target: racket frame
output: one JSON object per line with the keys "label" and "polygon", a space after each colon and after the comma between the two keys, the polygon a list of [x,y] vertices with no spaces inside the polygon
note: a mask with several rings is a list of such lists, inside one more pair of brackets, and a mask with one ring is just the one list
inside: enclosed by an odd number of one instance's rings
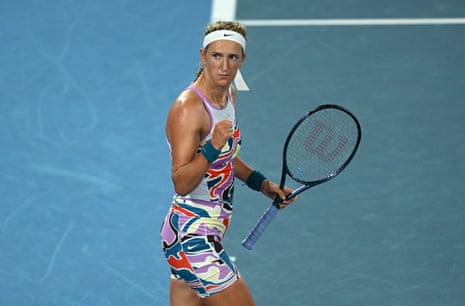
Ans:
{"label": "racket frame", "polygon": [[[323,104],[310,111],[294,124],[285,140],[282,158],[282,169],[280,185],[280,190],[284,188],[287,176],[289,176],[295,181],[302,184],[286,197],[287,200],[291,199],[306,190],[310,188],[333,179],[335,177],[346,168],[353,158],[359,146],[361,139],[361,127],[357,118],[347,109],[337,104]],[[289,143],[294,133],[303,121],[316,112],[331,108],[342,111],[351,117],[355,123],[357,128],[357,139],[354,147],[351,153],[347,159],[342,165],[329,175],[321,179],[314,181],[304,181],[294,176],[288,169],[286,156]],[[270,206],[261,217],[251,231],[243,240],[241,244],[247,249],[251,250],[258,239],[275,216],[279,210],[279,204],[283,201],[278,197],[276,197]]]}
{"label": "racket frame", "polygon": [[[361,139],[361,126],[357,118],[347,109],[337,104],[325,104],[317,107],[306,114],[292,127],[285,141],[282,158],[282,171],[280,184],[280,188],[283,189],[286,181],[286,177],[289,176],[295,181],[302,184],[286,197],[286,201],[308,189],[315,186],[328,181],[336,177],[339,173],[343,171],[353,158],[359,146]],[[327,177],[314,181],[304,181],[294,176],[289,170],[286,157],[288,145],[293,135],[302,122],[306,120],[310,116],[315,113],[326,109],[337,109],[344,112],[352,118],[356,125],[357,129],[357,140],[353,150],[347,159],[342,165],[329,175]],[[281,201],[276,198],[272,205],[278,206]]]}

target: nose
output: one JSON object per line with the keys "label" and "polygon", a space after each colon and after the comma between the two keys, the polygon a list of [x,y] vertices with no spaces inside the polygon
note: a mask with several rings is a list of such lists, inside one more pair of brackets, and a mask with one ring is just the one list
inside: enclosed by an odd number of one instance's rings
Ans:
{"label": "nose", "polygon": [[228,60],[226,57],[222,59],[221,68],[223,71],[227,71],[228,70],[229,62],[228,64]]}

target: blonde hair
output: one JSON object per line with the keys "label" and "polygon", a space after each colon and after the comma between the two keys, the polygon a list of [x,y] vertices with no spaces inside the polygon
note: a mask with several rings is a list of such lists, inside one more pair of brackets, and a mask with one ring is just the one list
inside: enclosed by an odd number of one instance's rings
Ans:
{"label": "blonde hair", "polygon": [[[215,31],[222,30],[228,30],[236,32],[240,34],[245,38],[246,38],[246,27],[242,24],[238,22],[232,21],[217,21],[212,23],[207,26],[204,32],[204,37],[210,33]],[[196,75],[194,81],[198,79],[203,71],[203,68],[201,64],[197,70]],[[208,48],[208,46],[205,46],[205,52]]]}

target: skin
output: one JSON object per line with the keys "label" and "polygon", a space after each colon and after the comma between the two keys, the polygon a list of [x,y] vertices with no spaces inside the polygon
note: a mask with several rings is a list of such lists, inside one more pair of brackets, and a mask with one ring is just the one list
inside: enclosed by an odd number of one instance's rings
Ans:
{"label": "skin", "polygon": [[[185,195],[191,192],[200,183],[210,164],[202,154],[196,153],[201,140],[210,131],[210,120],[207,112],[199,96],[193,90],[185,90],[174,102],[169,112],[166,127],[166,134],[171,146],[172,162],[172,170],[171,174],[175,192],[181,195]],[[207,49],[200,49],[200,58],[204,69],[201,75],[194,83],[210,101],[222,108],[226,103],[231,85],[237,71],[243,65],[245,58],[241,46],[234,41],[219,40],[210,44]],[[251,293],[242,277],[228,288],[207,298],[200,299],[192,289],[184,282],[180,280],[170,280],[170,306],[231,306],[235,305],[248,306],[255,306]],[[225,119],[216,123],[213,128],[211,143],[216,149],[222,148],[233,134],[233,126],[230,120]],[[272,199],[278,196],[283,200],[292,190],[286,187],[282,191],[278,185],[266,179],[259,188],[261,192]],[[237,155],[234,160],[235,172],[235,177],[245,182],[251,173],[254,170]],[[288,201],[283,201],[280,208],[283,208],[297,199],[294,198]],[[235,89],[232,93],[234,104],[235,98]]]}

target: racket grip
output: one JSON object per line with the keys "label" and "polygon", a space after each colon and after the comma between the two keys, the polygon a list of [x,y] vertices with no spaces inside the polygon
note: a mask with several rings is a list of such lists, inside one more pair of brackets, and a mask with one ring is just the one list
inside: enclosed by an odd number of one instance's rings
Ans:
{"label": "racket grip", "polygon": [[258,239],[262,234],[266,228],[273,219],[278,211],[279,211],[278,207],[272,204],[265,212],[255,226],[247,236],[242,242],[243,247],[244,247],[249,250],[251,250]]}

